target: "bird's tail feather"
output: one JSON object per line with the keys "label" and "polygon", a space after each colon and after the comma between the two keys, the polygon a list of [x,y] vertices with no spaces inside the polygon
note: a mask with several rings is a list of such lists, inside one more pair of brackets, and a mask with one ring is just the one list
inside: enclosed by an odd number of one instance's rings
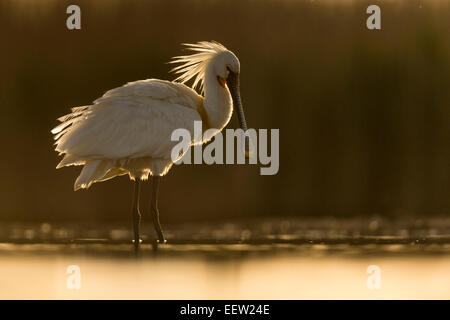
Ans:
{"label": "bird's tail feather", "polygon": [[[92,160],[87,162],[86,162],[80,174],[76,180],[74,186],[74,191],[84,188],[89,188],[93,182],[108,180],[103,178],[114,165],[113,161],[107,160]],[[115,176],[109,175],[109,179]]]}
{"label": "bird's tail feather", "polygon": [[83,159],[83,158],[75,156],[76,155],[66,154],[63,159],[59,162],[56,168],[57,169],[67,166],[76,165],[82,165],[86,164],[86,160]]}

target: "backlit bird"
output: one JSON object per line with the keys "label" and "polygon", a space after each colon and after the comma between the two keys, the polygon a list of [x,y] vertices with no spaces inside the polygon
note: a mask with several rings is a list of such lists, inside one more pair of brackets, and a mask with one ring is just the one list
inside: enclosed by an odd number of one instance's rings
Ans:
{"label": "backlit bird", "polygon": [[[245,118],[240,97],[239,84],[240,63],[237,57],[218,42],[200,42],[196,44],[185,44],[193,54],[174,57],[171,63],[181,64],[171,70],[180,75],[173,82],[155,79],[151,79],[136,81],[108,91],[90,105],[72,108],[72,112],[58,119],[62,123],[52,130],[56,144],[55,150],[64,156],[57,168],[73,165],[82,165],[83,169],[73,185],[75,190],[90,187],[92,183],[104,181],[122,175],[128,174],[131,180],[135,181],[132,210],[134,231],[134,242],[137,249],[139,242],[140,211],[139,206],[140,181],[147,180],[149,175],[153,176],[151,209],[154,225],[160,242],[165,242],[159,219],[157,199],[160,177],[165,175],[172,166],[171,151],[177,142],[171,140],[171,135],[174,130],[181,128],[189,130],[194,138],[194,121],[202,121],[203,130],[214,128],[218,129],[216,133],[223,129],[230,120],[234,105],[242,130],[247,130]],[[183,84],[192,79],[192,89]],[[205,143],[194,139],[191,144]],[[199,89],[200,95],[194,89]]]}

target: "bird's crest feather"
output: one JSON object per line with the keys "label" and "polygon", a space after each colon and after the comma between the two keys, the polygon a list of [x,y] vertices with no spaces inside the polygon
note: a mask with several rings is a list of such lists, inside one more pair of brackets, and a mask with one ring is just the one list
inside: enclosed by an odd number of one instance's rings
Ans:
{"label": "bird's crest feather", "polygon": [[192,86],[193,90],[197,88],[203,93],[204,87],[204,77],[206,68],[213,57],[220,53],[228,50],[220,43],[213,41],[209,42],[204,41],[192,44],[183,43],[182,45],[186,46],[186,49],[194,52],[193,54],[173,57],[169,63],[180,64],[169,71],[179,75],[174,81],[182,83],[185,83],[192,79],[194,79]]}

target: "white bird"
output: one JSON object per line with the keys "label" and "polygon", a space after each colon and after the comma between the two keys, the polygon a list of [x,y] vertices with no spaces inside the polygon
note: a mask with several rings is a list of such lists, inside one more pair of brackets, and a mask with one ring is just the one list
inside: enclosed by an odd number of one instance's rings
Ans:
{"label": "white bird", "polygon": [[[135,248],[139,246],[140,211],[139,207],[140,181],[147,180],[149,175],[153,176],[151,209],[154,225],[160,242],[165,242],[159,219],[157,197],[160,177],[165,175],[172,166],[171,150],[178,143],[171,140],[171,135],[174,130],[181,128],[189,130],[194,138],[194,121],[202,121],[203,130],[215,128],[217,133],[225,127],[230,120],[234,105],[242,130],[247,130],[245,118],[240,97],[239,84],[240,63],[237,57],[222,45],[213,41],[194,44],[184,44],[193,54],[174,57],[170,63],[181,64],[170,71],[180,75],[173,82],[156,79],[151,79],[136,81],[108,91],[91,105],[72,108],[70,113],[58,119],[62,123],[51,131],[54,135],[56,151],[65,156],[56,168],[73,165],[84,165],[74,185],[75,190],[90,187],[92,183],[104,181],[122,175],[128,174],[131,180],[135,181],[132,210]],[[183,84],[193,79],[192,89]],[[207,141],[191,141],[191,145]],[[201,96],[194,89],[200,89]]]}

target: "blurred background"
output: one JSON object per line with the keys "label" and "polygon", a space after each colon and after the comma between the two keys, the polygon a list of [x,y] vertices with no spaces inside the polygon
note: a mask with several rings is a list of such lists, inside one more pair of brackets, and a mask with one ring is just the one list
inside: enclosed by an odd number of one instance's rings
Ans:
{"label": "blurred background", "polygon": [[[203,1],[197,0],[168,1],[108,0],[83,1],[45,0],[1,0],[0,5],[0,63],[1,149],[0,220],[5,222],[110,221],[130,221],[132,185],[126,176],[94,185],[87,191],[73,192],[73,183],[81,167],[54,170],[59,161],[50,131],[57,123],[56,118],[67,113],[70,107],[89,104],[107,90],[135,80],[150,78],[173,79],[167,64],[171,57],[181,53],[180,43],[207,40],[219,41],[236,54],[241,62],[241,92],[249,126],[255,128],[280,128],[280,170],[276,176],[260,176],[257,165],[195,165],[175,166],[162,182],[160,196],[161,219],[163,224],[240,218],[325,216],[334,218],[379,216],[391,218],[444,216],[450,212],[450,1],[416,1],[228,0]],[[382,30],[366,30],[366,7],[371,4],[380,4]],[[71,31],[66,28],[66,7],[75,3],[81,7],[81,30]],[[149,210],[150,186],[146,183],[141,205],[144,212]],[[229,127],[238,127],[234,117]]]}

